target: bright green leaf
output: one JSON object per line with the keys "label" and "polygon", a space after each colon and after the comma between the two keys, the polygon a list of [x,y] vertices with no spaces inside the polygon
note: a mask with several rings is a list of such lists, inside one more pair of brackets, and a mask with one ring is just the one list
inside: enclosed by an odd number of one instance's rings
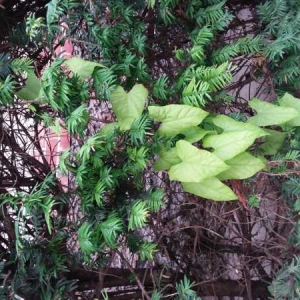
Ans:
{"label": "bright green leaf", "polygon": [[265,137],[265,140],[263,144],[261,145],[260,145],[259,149],[263,150],[263,154],[266,155],[273,155],[277,153],[278,151],[282,146],[287,136],[287,133],[283,132],[278,132],[280,131],[266,129],[265,131],[269,134],[269,135]]}
{"label": "bright green leaf", "polygon": [[191,128],[182,131],[181,134],[185,135],[185,140],[191,143],[194,143],[199,141],[207,134],[211,132],[209,131],[207,131],[196,126],[192,127],[189,127]]}
{"label": "bright green leaf", "polygon": [[244,152],[231,159],[226,161],[226,164],[231,167],[217,176],[219,180],[238,179],[245,179],[250,177],[257,173],[258,171],[262,170],[265,166],[264,162],[260,159],[253,156],[249,153],[248,152]]}
{"label": "bright green leaf", "polygon": [[184,182],[200,182],[210,177],[212,177],[228,169],[228,166],[220,159],[215,155],[209,152],[204,150],[200,150],[186,141],[181,140],[176,143],[176,148],[177,154],[182,161],[182,162],[176,165],[172,166],[169,172],[170,179],[179,181]]}
{"label": "bright green leaf", "polygon": [[40,94],[41,87],[41,83],[40,81],[34,73],[35,72],[29,72],[27,75],[27,77],[25,85],[21,90],[17,92],[17,96],[22,99],[27,100],[33,100],[39,98]]}
{"label": "bright green leaf", "polygon": [[291,108],[295,109],[298,113],[298,116],[292,119],[286,123],[284,124],[293,127],[295,127],[300,126],[300,99],[298,99],[287,93],[285,93],[283,97],[279,99],[279,105],[282,107]]}
{"label": "bright green leaf", "polygon": [[267,135],[267,133],[262,129],[252,124],[237,121],[227,116],[223,115],[218,115],[212,119],[212,122],[217,126],[221,128],[226,132],[229,131],[251,131],[255,132],[260,133],[260,137]]}
{"label": "bright green leaf", "polygon": [[94,62],[82,59],[82,58],[77,57],[73,57],[65,61],[66,66],[75,74],[76,74],[83,80],[91,76],[96,66],[97,67],[105,67],[105,66],[99,63]]}
{"label": "bright green leaf", "polygon": [[161,106],[163,107],[155,106],[148,106],[149,111],[149,115],[156,121],[162,122],[162,123],[158,131],[159,135],[164,135],[170,137],[178,134],[185,130],[189,129],[191,127],[199,125],[209,113],[204,111],[200,108],[194,107],[188,105],[184,105],[170,104],[172,105]]}
{"label": "bright green leaf", "polygon": [[223,160],[226,161],[234,157],[248,149],[261,134],[259,131],[255,132],[256,131],[231,131],[229,132],[224,132],[219,135],[214,135],[208,136],[203,139],[203,146],[206,148],[214,148],[215,151],[213,153]]}
{"label": "bright green leaf", "polygon": [[181,159],[178,157],[177,152],[175,147],[168,150],[166,150],[164,149],[159,152],[159,159],[155,162],[153,167],[155,171],[168,170],[169,170],[171,166],[175,165],[181,162]]}
{"label": "bright green leaf", "polygon": [[125,92],[121,86],[117,87],[111,94],[110,98],[113,110],[117,117],[120,128],[122,131],[129,130],[133,121],[141,116],[145,105],[147,96],[148,96],[148,91],[142,84],[138,84],[133,87],[129,93]]}
{"label": "bright green leaf", "polygon": [[186,183],[182,183],[183,189],[187,192],[201,197],[204,198],[217,201],[222,201],[237,200],[238,198],[230,188],[221,182],[221,181],[214,177],[204,180],[200,183],[196,183],[190,182]]}
{"label": "bright green leaf", "polygon": [[152,9],[153,8],[154,8],[156,0],[147,0],[147,7]]}
{"label": "bright green leaf", "polygon": [[300,116],[298,112],[293,108],[285,107],[281,107],[255,98],[249,102],[250,107],[257,111],[257,115],[249,119],[248,122],[258,126],[263,126],[280,125],[285,123],[295,118]]}

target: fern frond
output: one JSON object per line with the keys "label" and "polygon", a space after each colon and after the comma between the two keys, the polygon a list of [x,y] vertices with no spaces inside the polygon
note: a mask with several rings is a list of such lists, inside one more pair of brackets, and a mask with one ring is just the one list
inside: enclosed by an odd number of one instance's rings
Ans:
{"label": "fern frond", "polygon": [[213,92],[214,92],[223,88],[229,83],[232,81],[232,76],[231,71],[234,69],[230,63],[226,62],[219,66],[215,66],[204,68],[199,68],[196,70],[196,74],[197,80],[204,81],[208,83],[209,85],[209,90]]}
{"label": "fern frond", "polygon": [[194,282],[191,282],[185,275],[184,278],[178,283],[176,283],[176,290],[178,294],[178,300],[181,299],[190,299],[201,300],[196,296],[196,292],[193,290],[192,289],[194,286]]}
{"label": "fern frond", "polygon": [[135,77],[137,78],[142,82],[146,82],[150,80],[150,76],[148,66],[145,62],[144,59],[140,58],[137,63],[135,73]]}
{"label": "fern frond", "polygon": [[153,260],[153,256],[156,251],[157,253],[157,246],[156,244],[145,241],[146,242],[141,243],[139,247],[139,255],[141,260]]}
{"label": "fern frond", "polygon": [[96,251],[96,247],[93,245],[92,240],[92,233],[93,235],[92,225],[87,223],[83,223],[79,229],[78,232],[78,237],[79,245],[81,249],[85,255],[88,255],[95,251]]}
{"label": "fern frond", "polygon": [[134,11],[132,7],[133,6],[127,5],[126,6],[119,2],[113,2],[111,6],[111,13],[113,18],[121,17],[126,23],[131,24],[133,23]]}
{"label": "fern frond", "polygon": [[231,57],[237,56],[239,52],[239,48],[238,44],[234,43],[234,44],[227,45],[213,52],[212,57],[213,62],[216,63],[224,63],[228,61],[230,61]]}
{"label": "fern frond", "polygon": [[10,56],[9,53],[0,53],[0,79],[3,79],[7,77],[11,72]]}
{"label": "fern frond", "polygon": [[42,28],[45,27],[44,20],[45,19],[41,17],[37,18],[35,17],[35,13],[33,13],[29,15],[26,21],[26,32],[29,37],[29,38],[32,42],[37,36]]}
{"label": "fern frond", "polygon": [[54,200],[51,196],[49,196],[45,198],[41,204],[40,202],[40,207],[42,208],[45,218],[45,220],[47,227],[49,233],[51,234],[52,232],[52,228],[51,215],[53,206],[56,204]]}
{"label": "fern frond", "polygon": [[269,288],[271,295],[276,299],[299,299],[300,295],[299,287],[300,283],[300,261],[299,257],[295,257],[289,265],[285,265],[281,268],[276,277],[272,282]]}
{"label": "fern frond", "polygon": [[116,179],[112,173],[112,169],[110,168],[111,167],[103,166],[100,171],[100,181],[102,181],[106,186],[106,187],[111,189],[116,186],[117,182],[116,183]]}
{"label": "fern frond", "polygon": [[98,134],[97,134],[89,138],[88,139],[82,146],[78,152],[77,157],[78,159],[84,163],[90,159],[91,157],[91,153],[97,151],[95,150],[103,149],[103,147],[105,143],[102,136]]}
{"label": "fern frond", "polygon": [[276,0],[274,1],[268,1],[262,4],[259,4],[257,8],[260,16],[263,22],[268,24],[272,21],[276,20],[280,23],[280,19],[284,18],[286,14],[288,11],[289,7],[286,0]]}
{"label": "fern frond", "polygon": [[131,143],[134,146],[139,146],[143,144],[145,142],[146,132],[150,130],[151,119],[146,115],[142,115],[141,117],[135,120],[134,121],[131,125],[131,127],[128,133]]}
{"label": "fern frond", "polygon": [[185,13],[186,17],[190,18],[194,18],[198,10],[201,9],[203,4],[202,1],[195,0],[191,0],[187,2],[186,12]]}
{"label": "fern frond", "polygon": [[186,88],[183,90],[182,97],[182,103],[198,107],[203,106],[205,106],[206,102],[206,100],[210,100],[211,98],[209,94],[209,85],[207,82],[199,81],[196,85],[196,82],[195,77]]}
{"label": "fern frond", "polygon": [[292,175],[282,184],[282,190],[287,196],[292,197],[300,197],[300,179],[298,176]]}
{"label": "fern frond", "polygon": [[94,85],[95,89],[96,97],[100,99],[104,99],[106,100],[110,98],[110,94],[115,88],[117,79],[112,70],[105,68],[99,68],[93,72]]}
{"label": "fern frond", "polygon": [[206,23],[211,25],[212,24],[216,23],[223,15],[224,14],[223,10],[224,4],[225,6],[226,1],[220,1],[220,2],[206,8],[205,11],[205,19]]}
{"label": "fern frond", "polygon": [[226,28],[234,18],[234,15],[226,11],[219,19],[214,25],[213,23],[212,30],[217,31],[222,31],[226,29]]}
{"label": "fern frond", "polygon": [[163,199],[165,195],[164,191],[162,189],[158,189],[153,192],[151,191],[150,190],[149,195],[146,199],[147,205],[148,206],[150,211],[153,212],[158,212],[162,205],[164,204]]}
{"label": "fern frond", "polygon": [[199,45],[195,45],[191,48],[190,53],[191,57],[193,61],[199,63],[200,65],[203,61],[205,57],[205,54],[203,46]]}
{"label": "fern frond", "polygon": [[[214,36],[213,32],[212,31],[209,27],[205,26],[201,28],[201,29],[194,32],[192,32],[191,37],[192,35],[192,40],[193,44],[201,46],[207,46]],[[198,34],[195,36],[196,32]]]}
{"label": "fern frond", "polygon": [[63,15],[65,11],[65,7],[62,5],[60,5],[59,1],[55,0],[51,0],[46,6],[47,6],[47,10],[46,19],[49,33],[52,34],[54,30],[59,30],[59,26],[58,24],[59,18]]}
{"label": "fern frond", "polygon": [[209,26],[214,30],[223,30],[233,18],[233,15],[232,15],[224,10],[224,6],[226,1],[218,1],[212,5],[205,8],[200,8],[195,15],[196,15],[196,21],[199,26]]}
{"label": "fern frond", "polygon": [[145,35],[139,32],[135,34],[134,34],[132,38],[132,47],[137,51],[139,55],[144,56],[146,55],[146,39],[147,39]]}
{"label": "fern frond", "polygon": [[151,300],[161,300],[162,299],[162,295],[159,291],[155,289],[152,293]]}
{"label": "fern frond", "polygon": [[177,49],[176,51],[175,49],[175,56],[178,61],[186,61],[190,60],[190,51],[181,49]]}
{"label": "fern frond", "polygon": [[48,103],[52,106],[53,109],[57,111],[63,111],[70,112],[70,108],[72,105],[70,98],[72,94],[71,84],[71,80],[63,73],[61,69],[61,64],[65,61],[61,59],[57,59],[44,71],[42,79],[42,85],[43,95]]}
{"label": "fern frond", "polygon": [[109,247],[114,248],[116,247],[116,240],[118,236],[119,233],[122,232],[123,226],[123,222],[121,218],[114,212],[112,212],[108,217],[106,221],[99,223],[99,227],[106,243]]}
{"label": "fern frond", "polygon": [[102,207],[103,203],[103,198],[104,192],[105,192],[107,188],[105,183],[101,180],[99,180],[95,187],[93,191],[93,196],[96,202],[99,207]]}
{"label": "fern frond", "polygon": [[11,67],[14,73],[18,75],[20,75],[24,72],[28,73],[29,72],[33,71],[33,61],[30,59],[26,57],[15,58],[11,63]]}
{"label": "fern frond", "polygon": [[132,168],[136,171],[145,169],[146,167],[147,159],[147,155],[148,149],[145,147],[135,148],[137,147],[133,148],[128,147],[127,149],[127,153],[130,160],[131,167],[129,168],[133,169]]}
{"label": "fern frond", "polygon": [[152,90],[153,96],[162,100],[165,101],[167,100],[168,94],[167,88],[168,86],[168,76],[166,75],[161,76],[163,77],[158,78],[156,82],[154,84]]}
{"label": "fern frond", "polygon": [[161,3],[160,7],[159,8],[159,14],[161,18],[166,25],[173,24],[171,23],[175,22],[176,18],[172,12],[172,10],[168,5]]}
{"label": "fern frond", "polygon": [[83,135],[83,133],[89,121],[89,115],[90,115],[85,105],[81,105],[71,113],[71,114],[67,119],[66,123],[68,130],[69,133],[74,134],[78,134]]}
{"label": "fern frond", "polygon": [[278,82],[280,85],[288,83],[292,83],[295,82],[300,75],[300,70],[299,66],[293,66],[285,68],[284,68],[279,71],[278,76]]}
{"label": "fern frond", "polygon": [[5,105],[12,103],[14,98],[14,91],[16,84],[10,76],[7,76],[5,80],[4,81],[0,81],[0,104]]}
{"label": "fern frond", "polygon": [[283,159],[284,158],[286,160],[292,160],[296,162],[296,160],[297,162],[300,156],[300,151],[294,150],[292,150],[288,152],[284,155]]}
{"label": "fern frond", "polygon": [[121,73],[121,74],[129,77],[132,76],[134,71],[135,71],[137,64],[139,60],[136,55],[133,54],[127,51],[127,53],[125,57],[123,58],[122,63],[116,66],[115,66],[114,70],[115,70]]}
{"label": "fern frond", "polygon": [[147,217],[149,213],[147,207],[146,202],[138,201],[134,204],[133,204],[130,210],[129,222],[128,229],[130,230],[138,228],[142,228],[146,225],[147,219]]}
{"label": "fern frond", "polygon": [[252,54],[256,54],[262,52],[262,43],[260,35],[252,38],[247,36],[246,37],[239,39],[237,42],[239,48],[239,52],[244,55]]}
{"label": "fern frond", "polygon": [[61,156],[60,155],[59,162],[59,169],[62,174],[62,175],[66,175],[68,172],[68,168],[66,163],[67,159],[68,161],[70,157],[70,152],[71,151],[67,150],[66,151],[65,150]]}

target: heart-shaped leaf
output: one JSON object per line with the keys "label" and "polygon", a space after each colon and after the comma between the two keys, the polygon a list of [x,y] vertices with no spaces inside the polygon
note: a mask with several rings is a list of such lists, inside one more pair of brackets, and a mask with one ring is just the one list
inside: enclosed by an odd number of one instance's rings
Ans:
{"label": "heart-shaped leaf", "polygon": [[213,153],[223,160],[226,161],[234,157],[243,152],[252,145],[257,138],[260,137],[261,133],[260,131],[231,131],[225,132],[219,135],[212,135],[208,136],[203,139],[203,146],[206,148],[215,148]]}
{"label": "heart-shaped leaf", "polygon": [[161,106],[163,107],[155,106],[149,106],[148,108],[150,116],[156,121],[162,122],[162,123],[158,131],[159,134],[169,137],[176,135],[189,128],[195,126],[199,125],[209,113],[199,108],[188,105],[184,105],[170,104],[172,105]]}
{"label": "heart-shaped leaf", "polygon": [[293,127],[295,127],[300,126],[300,99],[298,99],[287,93],[285,93],[283,97],[279,100],[279,105],[282,107],[292,108],[296,110],[297,111],[299,115],[286,123],[284,124]]}
{"label": "heart-shaped leaf", "polygon": [[138,84],[133,87],[129,93],[125,92],[121,86],[117,87],[111,94],[110,100],[112,105],[113,110],[117,117],[119,126],[121,131],[129,130],[133,121],[141,116],[145,105],[148,94],[147,90],[142,84]]}
{"label": "heart-shaped leaf", "polygon": [[196,183],[190,182],[186,183],[182,183],[183,189],[187,192],[201,197],[204,198],[217,201],[224,201],[237,200],[238,198],[230,188],[221,182],[221,181],[214,177],[202,181],[201,183]]}
{"label": "heart-shaped leaf", "polygon": [[39,98],[40,94],[41,86],[41,82],[33,72],[28,72],[26,81],[25,85],[21,90],[17,92],[17,96],[22,99],[27,100],[33,100],[37,98]]}
{"label": "heart-shaped leaf", "polygon": [[281,107],[255,98],[249,102],[250,107],[257,111],[257,115],[249,119],[248,122],[258,126],[263,126],[280,125],[300,116],[298,112],[294,108],[286,107]]}
{"label": "heart-shaped leaf", "polygon": [[212,177],[226,170],[228,167],[224,162],[215,155],[209,152],[204,150],[200,150],[192,145],[188,141],[181,140],[176,143],[176,149],[178,157],[180,158],[182,162],[171,167],[169,173],[170,179],[183,182],[200,182],[210,177]]}
{"label": "heart-shaped leaf", "polygon": [[260,145],[259,149],[263,150],[263,154],[266,155],[273,155],[277,153],[278,151],[282,146],[287,136],[287,133],[283,132],[280,132],[275,130],[265,129],[265,130],[269,135],[265,137],[264,142],[262,145]]}
{"label": "heart-shaped leaf", "polygon": [[226,163],[230,168],[217,176],[219,180],[238,179],[244,179],[248,178],[252,176],[265,167],[265,166],[264,162],[260,159],[253,156],[250,153],[244,152],[231,159],[226,161]]}
{"label": "heart-shaped leaf", "polygon": [[182,131],[181,134],[185,135],[185,139],[183,140],[190,142],[190,143],[194,143],[199,141],[206,135],[211,132],[200,128],[197,126],[193,126],[195,127],[189,127],[191,128]]}
{"label": "heart-shaped leaf", "polygon": [[267,135],[267,133],[262,129],[257,126],[254,125],[249,123],[240,122],[233,119],[227,116],[223,115],[218,115],[212,119],[213,123],[217,126],[221,128],[225,131],[251,131],[255,132],[260,133],[260,137]]}
{"label": "heart-shaped leaf", "polygon": [[68,68],[71,71],[75,74],[76,74],[83,80],[91,76],[96,66],[97,67],[105,67],[105,66],[99,63],[94,62],[82,59],[82,58],[77,57],[73,57],[65,61],[65,64]]}
{"label": "heart-shaped leaf", "polygon": [[172,148],[168,150],[166,150],[164,149],[159,152],[159,160],[156,161],[153,166],[155,171],[168,170],[169,170],[171,166],[175,165],[181,162],[181,159],[178,157],[177,152],[175,147]]}

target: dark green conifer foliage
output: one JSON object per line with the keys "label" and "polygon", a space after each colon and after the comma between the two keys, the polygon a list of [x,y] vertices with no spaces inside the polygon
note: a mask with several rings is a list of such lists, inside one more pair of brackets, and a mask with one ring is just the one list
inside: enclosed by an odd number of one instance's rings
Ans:
{"label": "dark green conifer foliage", "polygon": [[[113,282],[121,277],[118,270],[111,270],[110,266],[117,253],[125,266],[120,286],[134,285],[147,299],[198,299],[205,289],[198,288],[191,266],[180,266],[175,252],[171,252],[175,268],[169,268],[171,275],[164,275],[164,268],[158,268],[160,272],[151,278],[144,274],[146,293],[137,278],[142,278],[137,267],[134,271],[120,251],[122,247],[136,255],[139,264],[149,266],[157,252],[164,253],[164,247],[144,235],[142,229],[159,221],[164,215],[160,213],[167,196],[163,189],[156,188],[152,174],[153,156],[165,151],[173,151],[178,140],[194,138],[193,132],[176,132],[175,136],[159,136],[156,132],[158,126],[144,107],[131,122],[118,116],[123,114],[113,105],[121,98],[125,102],[130,98],[128,106],[137,98],[142,97],[147,106],[158,107],[170,104],[180,104],[212,111],[217,113],[238,110],[237,119],[249,117],[249,109],[230,107],[231,94],[226,89],[233,79],[236,67],[233,60],[241,57],[264,56],[270,61],[270,70],[274,72],[274,82],[279,89],[286,91],[298,89],[299,81],[298,63],[299,45],[297,1],[266,1],[258,7],[262,23],[267,24],[263,32],[252,38],[248,36],[225,42],[221,39],[236,18],[227,1],[211,0],[186,0],[112,1],[53,0],[48,3],[45,21],[31,13],[24,24],[18,24],[8,38],[11,51],[0,53],[0,118],[3,111],[25,104],[19,92],[32,81],[36,97],[26,104],[27,113],[34,115],[35,129],[41,121],[50,126],[65,127],[78,147],[61,154],[59,169],[63,174],[71,174],[74,184],[66,193],[50,174],[41,184],[25,191],[18,188],[9,193],[0,194],[0,206],[13,221],[15,231],[0,237],[13,239],[1,247],[0,280],[0,297],[16,295],[25,299],[74,299],[85,290],[96,290],[89,299],[114,297],[115,290],[105,291],[109,283],[92,272],[112,272],[105,278]],[[271,129],[287,132],[288,137],[274,156],[264,154],[268,159],[277,163],[267,170],[271,175],[275,174],[275,186],[283,177],[282,192],[288,202],[293,202],[297,213],[299,190],[298,183],[299,135],[297,129],[283,125],[280,130],[275,122]],[[293,299],[299,279],[297,257],[290,265],[286,264],[270,286],[270,294],[276,299]],[[118,120],[95,119],[107,124],[90,137],[88,127],[95,118],[88,108],[90,97],[107,110],[114,119],[111,106]],[[69,38],[75,48],[73,55],[85,58],[70,66],[70,60],[60,59],[54,51]],[[212,137],[228,130],[213,124],[213,114],[204,121],[203,129],[194,125],[195,130],[207,130]],[[48,65],[34,66],[34,54],[40,53],[43,47]],[[263,133],[260,141],[251,144],[250,150],[264,156],[260,143],[265,138]],[[16,43],[22,54],[18,58],[12,48]],[[198,138],[193,144],[203,148],[203,144]],[[92,270],[87,277],[79,276],[86,270]],[[290,237],[298,247],[298,235]],[[176,155],[170,165],[179,163]],[[71,208],[76,211],[75,217],[70,215]],[[293,284],[286,290],[292,276]],[[166,186],[172,185],[166,178]],[[86,63],[88,67],[78,68]],[[133,88],[140,89],[135,94]],[[266,291],[265,281],[262,290]],[[264,47],[265,39],[269,44]]]}

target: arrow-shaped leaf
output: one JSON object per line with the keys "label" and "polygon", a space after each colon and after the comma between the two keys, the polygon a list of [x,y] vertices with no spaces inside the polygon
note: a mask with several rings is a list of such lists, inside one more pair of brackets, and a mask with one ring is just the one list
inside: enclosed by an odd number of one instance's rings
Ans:
{"label": "arrow-shaped leaf", "polygon": [[28,72],[25,86],[19,91],[17,92],[17,96],[25,100],[32,100],[38,98],[39,98],[40,94],[41,87],[41,83],[40,81],[34,73],[33,71],[29,72]]}
{"label": "arrow-shaped leaf", "polygon": [[182,183],[183,189],[187,192],[201,197],[204,198],[217,201],[222,201],[237,200],[238,198],[230,188],[221,182],[221,181],[214,177],[202,181],[201,183],[196,183],[190,182],[186,183]]}
{"label": "arrow-shaped leaf", "polygon": [[168,137],[174,136],[191,127],[199,125],[209,113],[199,108],[188,105],[184,105],[170,104],[172,105],[161,106],[163,107],[155,106],[148,106],[149,114],[154,120],[162,123],[158,131],[159,135],[164,135]]}
{"label": "arrow-shaped leaf", "polygon": [[260,145],[259,149],[263,150],[263,154],[266,155],[273,155],[277,153],[278,151],[282,146],[287,136],[287,133],[283,132],[280,132],[275,130],[265,129],[265,130],[269,135],[265,137],[265,142],[261,145]]}
{"label": "arrow-shaped leaf", "polygon": [[168,170],[169,170],[171,166],[175,165],[181,162],[181,159],[178,157],[177,152],[175,147],[166,151],[165,149],[161,150],[159,153],[159,160],[158,160],[155,162],[153,167],[155,171]]}
{"label": "arrow-shaped leaf", "polygon": [[300,116],[298,112],[294,108],[286,107],[281,107],[255,98],[249,102],[250,107],[257,111],[257,115],[256,115],[248,120],[250,124],[251,123],[258,126],[263,126],[280,125],[285,123],[295,118]]}
{"label": "arrow-shaped leaf", "polygon": [[185,139],[183,140],[189,141],[187,142],[194,143],[200,141],[204,136],[211,132],[200,128],[197,126],[193,126],[195,127],[189,127],[191,128],[182,131],[181,134],[185,135]]}
{"label": "arrow-shaped leaf", "polygon": [[82,59],[82,58],[77,57],[73,57],[65,61],[65,64],[69,69],[71,71],[75,74],[76,74],[83,80],[91,76],[96,66],[97,67],[105,67],[105,66],[99,63],[94,62]]}
{"label": "arrow-shaped leaf", "polygon": [[252,145],[257,138],[260,137],[261,133],[260,131],[231,131],[225,132],[219,135],[214,135],[208,136],[203,139],[203,146],[206,148],[214,148],[215,151],[213,153],[223,160],[226,161],[234,157],[243,152]]}
{"label": "arrow-shaped leaf", "polygon": [[287,93],[285,93],[285,94],[279,101],[279,105],[282,107],[291,108],[295,109],[298,113],[298,116],[292,119],[286,123],[285,124],[289,126],[294,127],[300,126],[300,99],[298,99]]}
{"label": "arrow-shaped leaf", "polygon": [[129,93],[126,93],[121,86],[117,87],[111,94],[111,98],[110,98],[113,110],[117,117],[119,126],[122,131],[129,130],[133,121],[141,116],[143,111],[148,93],[147,89],[141,84],[138,84],[133,87]]}
{"label": "arrow-shaped leaf", "polygon": [[241,122],[234,120],[231,118],[227,116],[223,115],[218,115],[212,119],[213,123],[217,126],[221,128],[225,131],[251,131],[255,132],[260,133],[260,137],[267,135],[267,133],[262,129],[255,125],[248,123]]}
{"label": "arrow-shaped leaf", "polygon": [[250,153],[244,152],[231,159],[226,161],[226,164],[231,167],[217,176],[219,180],[238,179],[244,179],[248,178],[252,176],[265,167],[265,164],[260,159],[253,156]]}
{"label": "arrow-shaped leaf", "polygon": [[226,170],[228,167],[224,162],[215,155],[209,152],[204,150],[200,150],[192,145],[188,141],[181,140],[176,143],[176,149],[178,157],[182,160],[182,162],[171,167],[169,173],[170,179],[183,182],[200,182],[210,177],[212,177]]}

